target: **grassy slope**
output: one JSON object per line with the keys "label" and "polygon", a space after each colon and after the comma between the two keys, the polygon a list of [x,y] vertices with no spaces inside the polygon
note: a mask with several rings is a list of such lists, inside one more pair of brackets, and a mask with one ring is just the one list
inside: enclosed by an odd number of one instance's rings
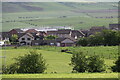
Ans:
{"label": "grassy slope", "polygon": [[[15,7],[13,9],[14,9],[13,12],[15,13],[4,13],[3,16],[3,31],[7,31],[11,29],[12,28],[20,28],[29,27],[33,27],[33,25],[27,24],[30,23],[37,24],[37,27],[45,25],[52,26],[63,26],[67,25],[67,26],[71,25],[72,26],[76,29],[80,29],[82,28],[87,29],[85,28],[90,28],[91,26],[102,25],[108,26],[109,23],[117,23],[117,18],[107,19],[95,19],[90,16],[97,17],[115,16],[117,16],[117,14],[116,12],[110,13],[97,13],[99,12],[94,13],[86,12],[87,13],[75,12],[74,11],[92,10],[101,10],[106,9],[104,10],[113,9],[117,9],[117,7],[113,7],[113,5],[117,5],[117,3],[24,3],[24,5],[35,7],[43,8],[43,11],[37,11],[33,10],[32,12],[28,10],[26,9],[28,8],[23,8],[23,7],[17,4],[14,4],[14,6],[13,5],[9,3],[8,5],[8,3],[3,5],[5,5],[5,10],[8,11],[11,9],[12,9],[11,7]],[[60,18],[58,18],[62,16],[67,16],[68,18]],[[18,18],[20,17],[33,17],[31,18]],[[7,21],[13,21],[15,20],[17,22],[4,22]],[[40,19],[40,21],[36,21],[36,19]],[[33,21],[25,21],[27,20],[31,20]],[[10,6],[10,8],[6,8]],[[72,17],[74,18],[70,18],[68,17]],[[83,22],[82,24],[79,22]],[[83,17],[81,18],[79,18],[79,17]],[[21,21],[23,22],[18,22]],[[6,9],[10,9],[8,10]],[[28,22],[26,23],[24,22]],[[87,17],[89,18],[86,18]]]}

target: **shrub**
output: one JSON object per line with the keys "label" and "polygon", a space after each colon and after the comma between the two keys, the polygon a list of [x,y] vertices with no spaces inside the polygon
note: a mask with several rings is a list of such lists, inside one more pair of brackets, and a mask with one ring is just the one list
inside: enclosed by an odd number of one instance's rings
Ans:
{"label": "shrub", "polygon": [[120,72],[120,56],[119,56],[117,61],[116,61],[114,66],[111,67],[112,71],[115,72]]}
{"label": "shrub", "polygon": [[87,38],[80,38],[77,43],[76,45],[79,46],[87,46],[88,45],[88,41]]}
{"label": "shrub", "polygon": [[85,61],[87,61],[85,56],[84,56],[82,52],[78,52],[74,53],[71,59],[71,63],[73,66],[73,70],[76,70],[78,72],[85,72],[87,67],[87,62]]}
{"label": "shrub", "polygon": [[100,72],[105,71],[105,67],[104,60],[103,60],[98,56],[92,56],[88,58],[88,72]]}
{"label": "shrub", "polygon": [[98,56],[92,56],[88,57],[83,54],[83,52],[74,52],[73,56],[71,58],[71,63],[73,66],[73,71],[82,72],[100,72],[105,71],[105,67],[104,60],[103,60]]}
{"label": "shrub", "polygon": [[15,63],[5,68],[7,69],[3,72],[10,74],[19,73],[43,73],[46,69],[46,65],[45,61],[42,56],[42,55],[38,53],[34,50],[28,52],[30,53],[23,56],[21,56],[15,59],[17,61]]}

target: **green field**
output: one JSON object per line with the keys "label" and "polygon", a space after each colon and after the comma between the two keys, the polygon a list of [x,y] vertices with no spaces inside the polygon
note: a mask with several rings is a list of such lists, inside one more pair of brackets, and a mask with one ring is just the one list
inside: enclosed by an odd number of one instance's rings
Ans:
{"label": "green field", "polygon": [[[118,77],[118,73],[111,73],[111,70],[109,69],[107,69],[105,73],[78,73],[80,74],[76,73],[71,73],[72,69],[72,66],[69,65],[72,54],[61,52],[62,49],[68,49],[72,51],[76,50],[79,51],[77,50],[84,52],[84,54],[89,56],[92,55],[98,55],[105,60],[106,67],[109,68],[113,65],[114,65],[114,61],[116,60],[118,56],[117,57],[118,53],[118,46],[109,46],[103,47],[105,46],[93,47],[58,47],[42,46],[37,46],[35,47],[20,47],[16,49],[15,49],[12,47],[8,47],[4,49],[3,47],[2,51],[2,55],[5,56],[6,56],[6,61],[5,64],[8,65],[12,64],[14,62],[14,58],[17,58],[19,56],[24,56],[22,55],[27,54],[30,49],[36,49],[39,53],[43,53],[42,54],[45,59],[47,64],[48,64],[47,69],[44,74],[20,74],[8,75],[10,74],[6,75],[3,75],[4,78],[20,78],[18,77],[25,78],[116,78]],[[5,59],[3,59],[3,63],[4,65],[4,61]],[[57,72],[56,74],[53,72]]]}
{"label": "green field", "polygon": [[[40,54],[41,52],[43,56],[46,60],[46,62],[48,65],[47,69],[48,68],[45,72],[50,73],[56,72],[59,73],[71,73],[72,69],[72,66],[69,65],[72,54],[68,53],[64,53],[60,51],[63,49],[67,49],[65,48],[72,50],[72,51],[77,50],[84,52],[84,54],[89,56],[92,55],[98,55],[105,60],[105,62],[108,68],[113,65],[115,64],[113,62],[117,59],[118,55],[118,47],[116,46],[112,47],[114,46],[110,47],[102,47],[104,46],[98,47],[53,47],[46,46],[42,47],[31,47],[37,49],[37,50]],[[19,56],[23,56],[23,55],[28,53],[28,52],[31,48],[26,47],[22,47],[17,49],[7,48],[6,50],[4,49],[2,50],[2,54],[6,56],[6,64],[9,65],[13,63],[14,62],[14,58],[17,58]],[[109,70],[107,70],[107,72],[112,72]],[[4,62],[4,59],[3,60]]]}
{"label": "green field", "polygon": [[[72,28],[79,29],[87,29],[93,26],[104,26],[108,27],[110,23],[117,23],[118,21],[117,17],[118,13],[116,10],[118,9],[118,3],[112,2],[94,3],[73,3],[65,2],[67,3],[53,2],[45,2],[41,3],[3,3],[3,8],[2,27],[2,31],[7,31],[14,28],[31,28],[36,27],[38,28],[42,26],[42,27],[51,26],[49,27],[58,26],[71,26]],[[105,18],[108,17],[110,18]],[[111,17],[112,15],[112,19]]]}
{"label": "green field", "polygon": [[3,78],[118,78],[118,73],[79,73],[77,74],[74,73],[70,74],[13,74],[3,75]]}

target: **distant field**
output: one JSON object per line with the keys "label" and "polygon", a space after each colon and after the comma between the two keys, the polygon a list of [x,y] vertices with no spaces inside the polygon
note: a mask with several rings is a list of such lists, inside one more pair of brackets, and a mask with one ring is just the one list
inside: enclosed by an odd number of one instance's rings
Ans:
{"label": "distant field", "polygon": [[[69,49],[73,51],[75,50],[84,52],[84,54],[89,56],[92,55],[98,55],[105,60],[105,64],[107,65],[107,69],[108,68],[113,65],[114,65],[114,61],[117,59],[118,55],[118,47],[116,46],[106,47],[100,46],[102,47],[54,47],[44,46],[42,47],[43,46],[39,47],[21,47],[17,49],[12,48],[8,48],[5,50],[4,48],[2,51],[3,53],[2,54],[6,56],[6,64],[9,65],[13,63],[14,62],[14,58],[17,58],[19,56],[23,56],[23,55],[28,53],[28,51],[32,48],[32,49],[35,48],[38,52],[43,54],[44,58],[45,58],[48,65],[48,69],[44,72],[50,73],[54,72],[61,73],[71,73],[72,70],[72,66],[69,65],[72,54],[68,53],[62,53],[61,50],[64,49]],[[108,69],[107,72],[111,72],[112,71]],[[4,60],[3,58],[3,62],[4,64]]]}
{"label": "distant field", "polygon": [[93,26],[104,26],[108,27],[108,24],[113,23],[117,23],[118,21],[117,17],[118,15],[118,10],[117,12],[118,7],[118,3],[111,2],[97,3],[62,3],[62,2],[57,3],[53,2],[54,3],[49,3],[45,2],[47,3],[3,3],[3,12],[2,31],[7,31],[14,28],[25,28],[38,27],[36,28],[43,26],[70,26],[76,29],[87,29]]}

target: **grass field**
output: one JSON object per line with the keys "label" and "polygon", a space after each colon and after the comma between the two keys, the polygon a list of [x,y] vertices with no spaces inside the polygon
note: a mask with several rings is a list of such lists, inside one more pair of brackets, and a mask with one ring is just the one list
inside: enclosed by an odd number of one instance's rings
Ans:
{"label": "grass field", "polygon": [[[39,47],[21,47],[17,49],[11,48],[6,48],[6,51],[4,48],[2,51],[3,53],[2,54],[6,56],[6,64],[9,65],[13,63],[14,61],[13,57],[14,58],[17,58],[19,56],[23,56],[23,55],[28,53],[29,50],[35,48],[40,54],[41,52],[43,56],[46,60],[47,65],[48,63],[48,69],[44,72],[51,73],[55,72],[60,73],[71,73],[72,69],[72,66],[69,65],[72,54],[66,53],[62,53],[61,50],[64,49],[70,49],[72,51],[77,50],[78,52],[78,50],[83,52],[84,54],[89,56],[92,55],[98,55],[105,60],[105,62],[108,68],[113,65],[115,64],[113,62],[117,59],[118,55],[117,57],[118,53],[118,47],[116,46],[106,47],[100,46],[102,47],[53,47],[45,46],[41,47],[37,46]],[[107,72],[112,72],[109,70],[107,70]],[[4,59],[3,60],[4,62]]]}
{"label": "grass field", "polygon": [[[10,74],[5,74],[4,73],[3,78],[118,78],[118,73],[111,73],[111,70],[107,68],[110,68],[113,64],[114,66],[114,61],[116,60],[118,56],[117,57],[118,53],[118,46],[109,46],[103,47],[105,46],[91,47],[56,47],[44,46],[40,46],[32,47],[26,46],[28,47],[20,47],[16,49],[13,48],[15,47],[10,47],[4,48],[0,51],[2,51],[2,55],[5,56],[6,56],[6,62],[4,64],[4,61],[5,59],[1,59],[3,60],[3,64],[9,65],[13,63],[14,63],[14,58],[17,58],[19,56],[23,56],[23,55],[28,53],[30,49],[36,49],[39,53],[43,53],[42,54],[45,59],[47,64],[48,64],[47,69],[44,74],[12,74],[14,75]],[[71,58],[72,54],[61,52],[62,49],[68,49],[72,51],[74,51],[75,50],[84,52],[84,54],[89,56],[92,55],[98,55],[102,58],[104,59],[107,69],[105,73],[71,73],[72,69],[72,66],[69,65]],[[56,74],[53,72],[57,72]]]}
{"label": "grass field", "polygon": [[81,73],[77,74],[74,73],[70,74],[13,74],[3,75],[3,78],[118,78],[118,73]]}
{"label": "grass field", "polygon": [[[116,10],[119,8],[117,8],[118,4],[113,2],[95,3],[58,3],[52,2],[50,3],[46,2],[44,3],[3,3],[2,26],[2,31],[7,31],[14,28],[29,28],[36,27],[38,28],[42,26],[51,26],[49,27],[58,26],[71,26],[72,28],[79,29],[87,29],[93,26],[104,26],[109,27],[107,26],[111,23],[116,23],[118,22],[117,15],[118,15]],[[112,18],[109,17],[113,16],[112,17]],[[108,17],[110,18],[105,18]],[[66,17],[63,17],[64,16]]]}

